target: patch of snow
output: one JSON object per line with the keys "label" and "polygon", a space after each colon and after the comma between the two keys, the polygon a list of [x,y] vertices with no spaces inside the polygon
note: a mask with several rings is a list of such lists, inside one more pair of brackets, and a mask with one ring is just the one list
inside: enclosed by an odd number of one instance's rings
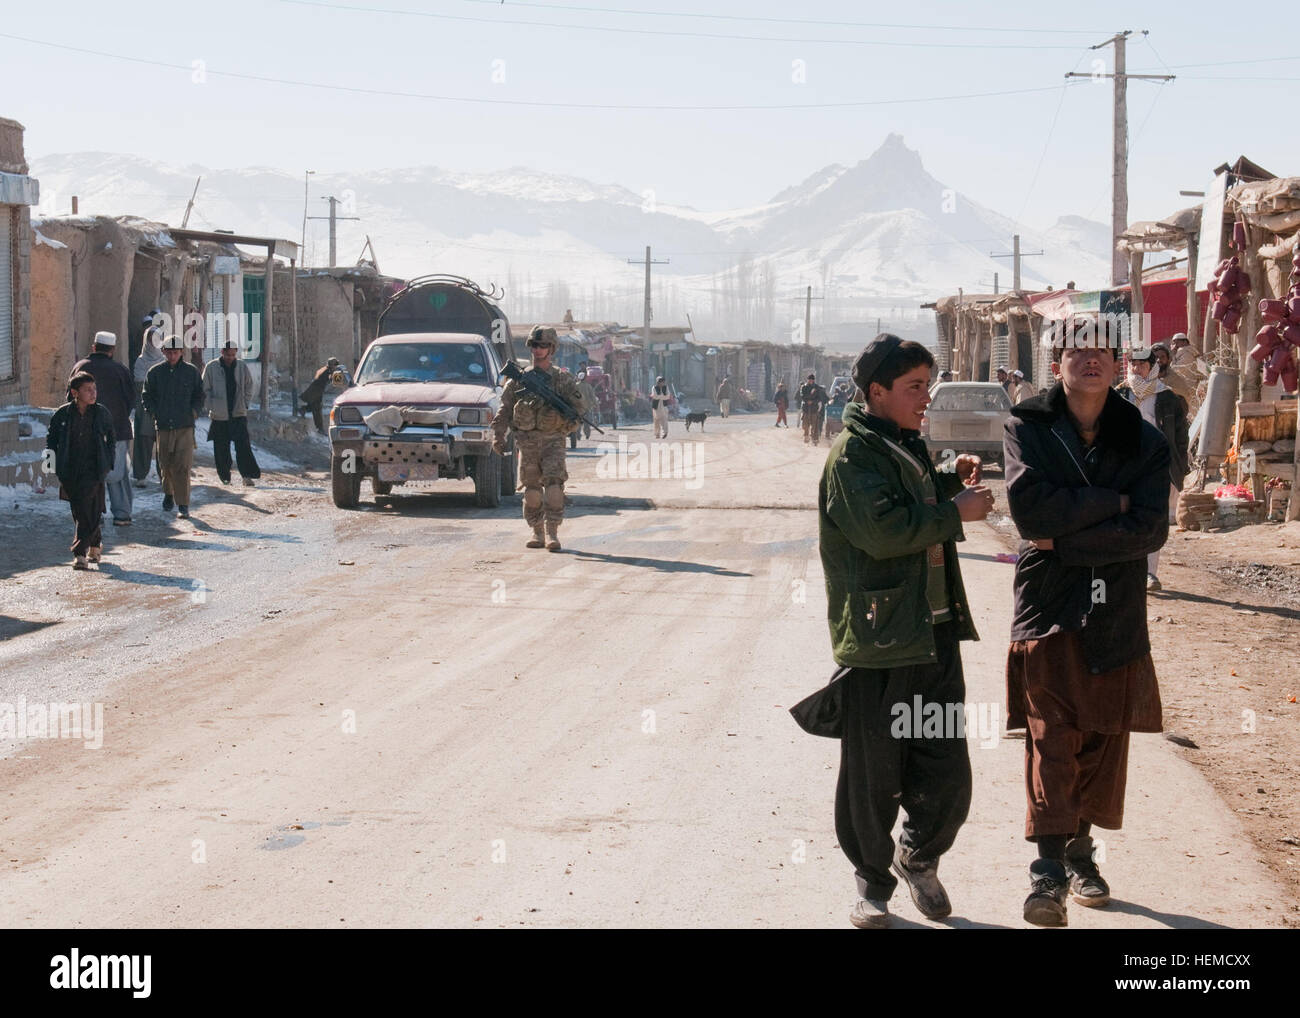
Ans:
{"label": "patch of snow", "polygon": [[47,237],[38,230],[33,228],[34,240],[37,246],[44,245],[56,250],[62,249],[66,249],[67,245],[59,241]]}

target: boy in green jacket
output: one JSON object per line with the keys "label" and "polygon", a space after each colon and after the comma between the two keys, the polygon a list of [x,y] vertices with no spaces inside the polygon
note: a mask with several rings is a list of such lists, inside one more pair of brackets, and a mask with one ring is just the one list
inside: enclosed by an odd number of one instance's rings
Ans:
{"label": "boy in green jacket", "polygon": [[[978,639],[966,601],[954,541],[964,539],[963,523],[984,519],[993,506],[993,495],[981,482],[980,459],[967,455],[951,458],[936,472],[919,430],[928,402],[933,358],[924,346],[883,333],[856,359],[852,374],[860,398],[844,408],[844,429],[831,446],[819,491],[820,549],[827,589],[829,623],[837,669],[829,685],[791,710],[805,731],[841,739],[841,764],[835,805],[836,836],[854,866],[860,899],[849,920],[861,929],[888,925],[887,903],[898,883],[890,868],[907,883],[916,907],[928,918],[946,917],[952,908],[937,875],[938,858],[952,845],[970,806],[971,778],[964,728],[945,723],[964,714],[965,687],[958,641]],[[907,814],[897,848],[891,833],[900,804]]]}

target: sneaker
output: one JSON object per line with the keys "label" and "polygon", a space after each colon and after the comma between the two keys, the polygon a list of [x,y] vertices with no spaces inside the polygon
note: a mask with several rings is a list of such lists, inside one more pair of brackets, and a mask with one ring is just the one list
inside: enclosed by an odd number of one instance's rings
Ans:
{"label": "sneaker", "polygon": [[88,570],[87,560],[86,556],[75,556],[72,568],[75,570]]}
{"label": "sneaker", "polygon": [[187,505],[178,505],[179,514],[178,512],[179,518],[186,519],[190,518],[189,510]]}
{"label": "sneaker", "polygon": [[175,505],[175,503],[171,494],[165,494],[162,505],[163,511],[169,511],[173,509]]}
{"label": "sneaker", "polygon": [[247,488],[252,488],[256,486],[253,478],[246,477],[242,479],[243,486]]}
{"label": "sneaker", "polygon": [[1066,869],[1069,880],[1070,897],[1077,903],[1087,907],[1101,907],[1110,903],[1110,893],[1108,884],[1102,877],[1092,857],[1093,843],[1090,837],[1073,839],[1066,847]]}
{"label": "sneaker", "polygon": [[102,546],[96,546],[89,548],[87,557],[90,562],[97,563],[101,561],[102,555]]}
{"label": "sneaker", "polygon": [[1031,892],[1024,902],[1023,915],[1026,922],[1045,927],[1064,927],[1068,925],[1066,906],[1068,890],[1068,878],[1063,863],[1049,859],[1037,859],[1030,865]]}
{"label": "sneaker", "polygon": [[858,929],[871,929],[886,928],[890,922],[890,916],[887,906],[887,901],[883,899],[864,899],[859,900],[850,914],[850,922]]}
{"label": "sneaker", "polygon": [[1146,588],[1149,591],[1159,591],[1162,589],[1162,585],[1154,573],[1147,573]]}
{"label": "sneaker", "polygon": [[937,919],[950,915],[951,907],[949,899],[944,888],[937,877],[937,863],[922,866],[910,867],[904,863],[903,848],[900,844],[895,851],[892,868],[908,887],[913,901],[917,908],[926,918]]}
{"label": "sneaker", "polygon": [[125,517],[123,518],[113,518],[113,526],[129,526],[133,523],[131,517]]}

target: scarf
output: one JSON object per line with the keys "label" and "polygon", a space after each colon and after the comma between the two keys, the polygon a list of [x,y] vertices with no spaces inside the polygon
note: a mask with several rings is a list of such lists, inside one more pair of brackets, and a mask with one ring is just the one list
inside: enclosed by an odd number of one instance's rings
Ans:
{"label": "scarf", "polygon": [[1155,394],[1159,383],[1159,378],[1154,372],[1145,379],[1130,371],[1127,380],[1128,385],[1134,394],[1135,400],[1139,405]]}

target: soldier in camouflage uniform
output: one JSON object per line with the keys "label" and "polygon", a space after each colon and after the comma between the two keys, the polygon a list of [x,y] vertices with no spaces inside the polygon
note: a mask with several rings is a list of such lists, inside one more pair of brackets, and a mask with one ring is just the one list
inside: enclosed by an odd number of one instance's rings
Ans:
{"label": "soldier in camouflage uniform", "polygon": [[[501,408],[493,422],[494,450],[504,454],[507,429],[511,431],[520,453],[519,476],[523,493],[523,516],[534,532],[526,547],[560,551],[557,529],[563,519],[566,437],[580,426],[578,421],[570,421],[540,398],[510,380],[503,390]],[[553,391],[582,413],[588,409],[574,377],[552,366],[551,360],[557,345],[555,329],[537,326],[531,331],[528,341],[534,364],[527,370],[544,374]]]}

